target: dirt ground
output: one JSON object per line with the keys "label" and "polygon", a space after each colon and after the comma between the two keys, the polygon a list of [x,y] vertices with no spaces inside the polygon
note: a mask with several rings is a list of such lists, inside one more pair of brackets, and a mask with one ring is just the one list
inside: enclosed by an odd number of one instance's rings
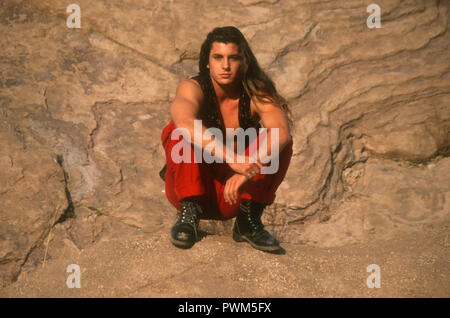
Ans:
{"label": "dirt ground", "polygon": [[[175,248],[169,241],[169,230],[153,234],[141,233],[132,237],[124,238],[117,237],[94,245],[81,251],[76,251],[68,246],[58,256],[47,260],[45,265],[24,267],[17,281],[0,291],[0,297],[218,297],[286,297],[290,298],[311,297],[450,297],[450,223],[423,227],[419,234],[407,234],[388,241],[377,241],[331,248],[316,247],[305,245],[282,244],[286,252],[283,256],[256,251],[248,243],[235,243],[229,235],[207,235],[191,249],[185,250]],[[380,288],[369,288],[367,281],[372,272],[366,271],[371,264],[379,265],[380,272]],[[67,282],[72,280],[74,272],[66,272],[69,264],[78,264],[80,269],[80,288],[69,288]]]}

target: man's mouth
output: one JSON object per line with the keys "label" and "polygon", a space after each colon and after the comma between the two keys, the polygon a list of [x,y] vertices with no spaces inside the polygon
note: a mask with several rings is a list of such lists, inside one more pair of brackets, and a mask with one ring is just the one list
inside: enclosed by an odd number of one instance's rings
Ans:
{"label": "man's mouth", "polygon": [[226,78],[231,76],[231,74],[220,74],[220,76]]}

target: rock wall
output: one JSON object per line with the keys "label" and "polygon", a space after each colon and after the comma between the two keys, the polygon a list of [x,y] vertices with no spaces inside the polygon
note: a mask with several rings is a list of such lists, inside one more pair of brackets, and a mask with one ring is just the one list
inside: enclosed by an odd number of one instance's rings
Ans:
{"label": "rock wall", "polygon": [[[381,28],[370,29],[366,24],[368,1],[299,1],[295,0],[183,1],[76,1],[81,9],[81,29],[69,29],[66,24],[68,2],[3,0],[0,6],[0,65],[0,255],[1,280],[5,283],[15,279],[27,264],[42,264],[49,243],[78,250],[112,236],[127,235],[136,231],[168,233],[176,212],[166,200],[158,173],[165,161],[159,133],[170,119],[168,110],[178,82],[196,73],[200,46],[207,33],[217,26],[234,25],[244,33],[261,65],[274,80],[281,94],[288,98],[295,118],[294,156],[286,178],[278,190],[276,203],[268,209],[264,220],[282,241],[325,246],[332,246],[392,237],[400,231],[420,231],[422,225],[450,219],[450,123],[450,63],[447,1],[376,1],[381,9]],[[229,233],[231,223],[206,222],[202,225],[208,232]]]}

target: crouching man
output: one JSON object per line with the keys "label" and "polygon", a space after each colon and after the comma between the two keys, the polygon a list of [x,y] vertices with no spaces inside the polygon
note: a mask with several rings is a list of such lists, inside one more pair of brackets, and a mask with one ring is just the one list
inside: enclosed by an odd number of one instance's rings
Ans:
{"label": "crouching man", "polygon": [[[197,228],[200,219],[227,219],[236,217],[233,229],[233,240],[240,242],[246,241],[259,250],[273,252],[281,250],[279,243],[264,227],[261,218],[264,208],[274,202],[277,189],[285,176],[291,159],[293,142],[290,132],[292,124],[291,115],[286,101],[278,94],[272,81],[261,69],[245,38],[236,27],[221,27],[209,33],[201,48],[198,75],[180,83],[170,110],[172,119],[163,130],[161,138],[166,153],[166,163],[162,176],[165,180],[165,192],[168,199],[179,211],[179,218],[171,230],[171,242],[179,248],[191,248],[198,240]],[[247,133],[240,139],[238,131]]]}

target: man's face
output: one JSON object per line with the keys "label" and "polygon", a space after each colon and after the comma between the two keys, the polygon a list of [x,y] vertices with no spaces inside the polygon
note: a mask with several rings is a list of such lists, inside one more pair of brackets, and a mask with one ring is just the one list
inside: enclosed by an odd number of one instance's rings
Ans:
{"label": "man's face", "polygon": [[220,85],[226,85],[233,84],[237,81],[240,80],[241,72],[242,57],[239,53],[239,48],[237,44],[233,43],[229,43],[213,42],[210,52],[209,59],[209,63],[206,68],[209,68],[212,80],[216,81]]}

